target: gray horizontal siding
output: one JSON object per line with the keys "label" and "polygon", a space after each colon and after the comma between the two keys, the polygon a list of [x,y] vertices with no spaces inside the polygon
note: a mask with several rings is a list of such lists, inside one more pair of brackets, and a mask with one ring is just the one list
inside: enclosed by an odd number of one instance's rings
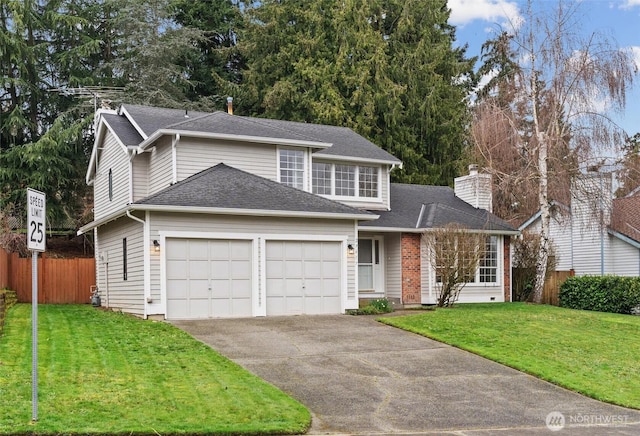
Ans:
{"label": "gray horizontal siding", "polygon": [[[144,267],[143,244],[143,225],[128,218],[121,218],[99,228],[97,234],[96,268],[98,279],[98,285],[103,305],[114,309],[118,309],[126,312],[140,315],[144,315]],[[127,238],[127,280],[125,281],[123,275],[123,238]],[[107,262],[100,260],[104,256]]]}
{"label": "gray horizontal siding", "polygon": [[190,176],[220,163],[272,180],[278,181],[276,145],[263,144],[195,138],[182,137],[176,149],[177,157],[178,182]]}
{"label": "gray horizontal siding", "polygon": [[[98,165],[94,183],[94,213],[95,219],[99,219],[123,207],[129,203],[129,162],[128,155],[118,143],[111,131],[107,129],[104,140],[102,144],[102,150],[98,150]],[[113,195],[111,201],[109,198],[109,172],[111,169],[112,175]]]}

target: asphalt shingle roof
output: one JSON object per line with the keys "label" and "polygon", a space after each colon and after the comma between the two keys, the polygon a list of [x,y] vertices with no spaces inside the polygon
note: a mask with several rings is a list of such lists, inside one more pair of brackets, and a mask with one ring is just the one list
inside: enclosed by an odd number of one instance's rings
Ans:
{"label": "asphalt shingle roof", "polygon": [[400,165],[401,161],[365,138],[348,128],[316,124],[248,117],[233,115],[221,111],[210,113],[188,111],[188,117],[185,117],[185,110],[160,108],[126,104],[122,106],[148,138],[159,129],[171,129],[187,131],[285,139],[292,140],[331,143],[331,147],[316,151],[315,156],[338,157],[342,156],[346,157],[384,161]]}
{"label": "asphalt shingle roof", "polygon": [[640,243],[640,195],[637,194],[633,196],[616,199],[613,200],[613,208],[610,228],[615,231],[628,237]]}
{"label": "asphalt shingle roof", "polygon": [[448,187],[438,186],[399,184],[393,183],[390,191],[391,201],[391,211],[375,211],[381,217],[376,221],[359,223],[363,226],[411,229],[424,229],[441,227],[448,224],[456,223],[470,229],[477,230],[516,231],[511,225],[485,210],[474,207],[454,195],[454,190]]}
{"label": "asphalt shingle roof", "polygon": [[280,211],[305,212],[332,214],[343,214],[371,216],[371,213],[350,207],[346,205],[270,180],[257,176],[221,163],[196,174],[134,204],[147,205],[242,209]]}
{"label": "asphalt shingle roof", "polygon": [[[125,104],[123,107],[131,116],[147,137],[151,136],[154,132],[170,125],[178,123],[187,119],[199,117],[208,113],[204,112],[192,111],[187,111],[183,109],[173,109],[152,107],[146,106]],[[187,113],[189,118],[184,117]]]}
{"label": "asphalt shingle roof", "polygon": [[112,114],[103,114],[102,117],[108,124],[123,143],[126,146],[136,146],[142,142],[143,138],[138,132],[124,116]]}
{"label": "asphalt shingle roof", "polygon": [[350,129],[345,127],[286,121],[258,118],[250,118],[256,122],[276,127],[284,131],[289,131],[304,135],[319,141],[333,143],[332,147],[318,151],[314,154],[318,156],[324,155],[329,156],[343,156],[388,161],[399,164],[401,161],[362,136]]}

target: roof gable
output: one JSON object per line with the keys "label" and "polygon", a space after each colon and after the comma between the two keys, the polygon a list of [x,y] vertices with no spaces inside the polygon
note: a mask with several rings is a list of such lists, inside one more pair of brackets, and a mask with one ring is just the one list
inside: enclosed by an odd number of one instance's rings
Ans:
{"label": "roof gable", "polygon": [[256,210],[309,213],[315,214],[360,216],[364,219],[373,219],[375,215],[322,197],[257,176],[221,163],[194,175],[142,200],[135,202],[134,205],[148,205],[190,208],[233,209],[242,210]]}

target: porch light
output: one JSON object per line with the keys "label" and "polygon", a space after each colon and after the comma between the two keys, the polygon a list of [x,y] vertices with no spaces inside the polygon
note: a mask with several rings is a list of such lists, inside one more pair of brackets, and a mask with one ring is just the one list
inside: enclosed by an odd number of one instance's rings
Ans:
{"label": "porch light", "polygon": [[355,249],[353,245],[352,244],[348,244],[348,254],[350,255],[354,255],[355,253]]}
{"label": "porch light", "polygon": [[160,250],[160,244],[158,240],[153,240],[154,250],[155,252],[159,252]]}

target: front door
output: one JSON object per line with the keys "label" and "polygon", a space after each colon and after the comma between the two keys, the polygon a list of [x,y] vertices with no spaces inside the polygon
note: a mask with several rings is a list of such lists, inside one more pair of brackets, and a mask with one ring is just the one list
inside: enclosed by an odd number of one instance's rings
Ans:
{"label": "front door", "polygon": [[362,238],[358,240],[358,288],[360,292],[369,293],[384,294],[382,256],[382,240],[379,238]]}

